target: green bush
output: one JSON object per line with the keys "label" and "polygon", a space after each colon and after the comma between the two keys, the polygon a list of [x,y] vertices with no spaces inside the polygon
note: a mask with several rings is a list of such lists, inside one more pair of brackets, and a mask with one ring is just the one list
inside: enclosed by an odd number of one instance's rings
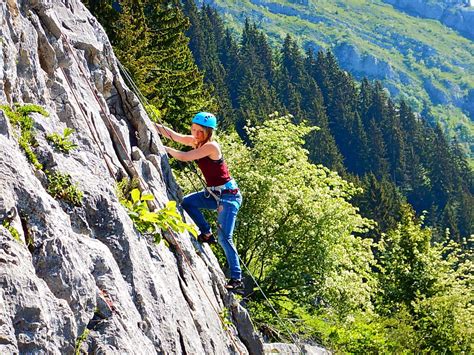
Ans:
{"label": "green bush", "polygon": [[24,151],[28,159],[38,170],[42,170],[43,166],[38,160],[33,150],[33,148],[37,146],[34,129],[34,120],[28,115],[32,112],[39,113],[46,117],[49,116],[48,112],[44,110],[41,106],[30,104],[23,105],[15,104],[13,109],[6,105],[1,105],[0,109],[4,111],[12,126],[20,130],[20,136],[15,135],[18,140],[19,144]]}
{"label": "green bush", "polygon": [[79,190],[78,186],[72,183],[72,180],[70,175],[66,173],[62,173],[57,171],[50,171],[46,172],[48,179],[48,191],[53,198],[57,199],[61,199],[76,206],[81,206],[82,202],[83,192]]}
{"label": "green bush", "polygon": [[54,147],[59,151],[64,153],[68,153],[72,150],[78,147],[77,146],[77,145],[72,142],[69,138],[69,137],[74,131],[73,129],[69,128],[65,128],[62,135],[56,132],[48,135],[46,135],[46,139],[53,144]]}
{"label": "green bush", "polygon": [[161,230],[167,230],[169,229],[178,232],[188,231],[197,237],[197,233],[194,228],[183,221],[181,216],[176,209],[176,201],[169,201],[164,208],[156,212],[151,212],[148,207],[147,201],[152,201],[154,198],[152,194],[141,194],[137,187],[130,192],[130,199],[121,199],[120,201],[127,210],[128,214],[132,220],[137,231],[141,234],[147,236],[153,236],[155,243],[159,243],[161,240]]}
{"label": "green bush", "polygon": [[10,233],[15,240],[20,243],[22,242],[19,232],[14,228],[8,220],[4,220],[2,223],[3,227],[5,227]]}

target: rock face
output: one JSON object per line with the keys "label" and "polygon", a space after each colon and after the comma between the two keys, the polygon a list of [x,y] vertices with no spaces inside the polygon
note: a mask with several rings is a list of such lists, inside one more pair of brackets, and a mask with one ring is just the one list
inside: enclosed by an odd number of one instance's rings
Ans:
{"label": "rock face", "polygon": [[[157,244],[137,234],[130,219],[116,197],[114,186],[120,176],[140,175],[143,187],[154,194],[158,208],[170,199],[177,199],[179,190],[173,179],[160,139],[135,95],[125,86],[106,35],[96,20],[78,0],[8,0],[0,3],[0,105],[35,103],[49,111],[49,118],[33,112],[37,144],[34,149],[43,169],[35,169],[18,144],[18,133],[4,113],[0,111],[0,215],[7,228],[0,226],[0,354],[32,353],[63,354],[78,351],[91,353],[164,354],[263,354],[263,343],[254,331],[247,313],[224,287],[224,276],[209,246],[202,247],[188,234],[175,234],[176,245]],[[78,207],[53,198],[46,190],[46,170],[57,170],[68,174],[83,193],[82,205]],[[67,127],[74,129],[72,140],[79,147],[67,154],[56,151],[45,138],[46,134],[63,131]],[[222,321],[225,313],[229,314],[232,324]]]}
{"label": "rock face", "polygon": [[306,354],[323,355],[329,355],[330,353],[325,349],[317,346],[313,346],[305,344],[298,346],[294,344],[276,343],[270,344],[264,344],[264,350],[265,354],[269,354],[294,355]]}
{"label": "rock face", "polygon": [[423,0],[382,0],[385,2],[391,4],[397,8],[417,16],[438,20],[447,26],[456,30],[469,39],[474,40],[474,1],[470,0],[427,1]]}
{"label": "rock face", "polygon": [[358,73],[364,73],[364,75],[370,78],[380,78],[392,80],[400,80],[400,75],[394,71],[390,64],[372,55],[365,53],[366,54],[361,54],[358,48],[352,44],[347,42],[343,42],[334,47],[334,53],[338,59],[342,67],[343,67],[351,72]]}

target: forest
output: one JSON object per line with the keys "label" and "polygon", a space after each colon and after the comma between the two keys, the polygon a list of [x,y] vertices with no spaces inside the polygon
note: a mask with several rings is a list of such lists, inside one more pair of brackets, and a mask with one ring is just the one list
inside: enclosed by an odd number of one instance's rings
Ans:
{"label": "forest", "polygon": [[[159,0],[119,1],[89,0],[85,3],[106,30],[117,57],[125,67],[148,102],[154,119],[182,131],[189,129],[190,117],[200,110],[215,112],[219,119],[218,137],[231,170],[243,193],[244,199],[234,237],[240,255],[246,267],[247,294],[243,300],[257,327],[266,338],[277,341],[318,343],[336,352],[400,352],[469,353],[473,351],[474,301],[472,238],[474,216],[473,173],[458,143],[449,141],[440,127],[429,124],[404,101],[391,98],[381,84],[364,79],[359,83],[340,67],[330,51],[303,51],[295,38],[288,36],[278,48],[271,47],[264,33],[248,20],[240,34],[228,30],[215,10],[208,6],[198,8],[193,1]],[[190,167],[175,164],[175,174],[185,193],[195,189],[185,176]],[[225,268],[225,257],[217,247],[216,252]]]}

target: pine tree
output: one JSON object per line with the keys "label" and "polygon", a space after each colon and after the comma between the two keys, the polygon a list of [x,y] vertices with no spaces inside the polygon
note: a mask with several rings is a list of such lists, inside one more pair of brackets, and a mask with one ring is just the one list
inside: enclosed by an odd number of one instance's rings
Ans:
{"label": "pine tree", "polygon": [[364,78],[361,83],[359,91],[358,100],[358,111],[365,128],[368,128],[371,117],[370,118],[369,111],[373,102],[373,90],[372,86],[368,80]]}
{"label": "pine tree", "polygon": [[270,51],[261,49],[269,46],[265,38],[257,28],[256,25],[246,21],[242,35],[240,51],[240,66],[234,69],[240,73],[240,77],[238,89],[238,104],[241,113],[237,126],[237,131],[243,135],[242,127],[248,122],[253,126],[264,120],[270,114],[276,110],[280,112],[281,106],[277,97],[275,90],[268,80],[268,71],[266,66],[272,63],[272,59],[268,57]]}
{"label": "pine tree", "polygon": [[190,20],[191,25],[187,33],[190,39],[189,45],[198,66],[205,74],[205,82],[212,90],[217,102],[217,110],[216,112],[219,117],[219,128],[224,129],[231,127],[235,124],[234,119],[235,114],[232,105],[227,83],[227,72],[220,59],[220,53],[225,34],[224,27],[222,21],[215,10],[205,4],[199,13],[193,0],[186,0],[184,3],[184,11]]}
{"label": "pine tree", "polygon": [[188,46],[188,40],[184,34],[189,25],[188,19],[183,15],[179,1],[175,0],[140,0],[136,1],[126,0],[115,3],[113,7],[106,4],[102,10],[103,2],[99,1],[89,0],[89,7],[98,12],[99,20],[103,23],[118,58],[127,69],[143,95],[157,108],[159,113],[171,124],[179,129],[189,126],[190,117],[200,110],[214,110],[216,106],[203,82],[203,76],[198,70]]}
{"label": "pine tree", "polygon": [[387,178],[388,174],[389,165],[386,156],[386,148],[381,129],[379,127],[374,119],[372,119],[369,124],[368,134],[371,138],[370,142],[370,146],[371,170],[378,178]]}
{"label": "pine tree", "polygon": [[109,39],[112,44],[117,42],[117,36],[118,32],[114,28],[119,20],[120,12],[116,10],[120,7],[119,3],[114,1],[108,0],[82,0],[83,3],[102,25],[108,35]]}
{"label": "pine tree", "polygon": [[239,91],[240,83],[242,79],[242,73],[239,72],[240,68],[242,68],[242,61],[239,47],[236,41],[233,37],[230,31],[227,28],[222,44],[222,48],[220,51],[220,60],[224,67],[227,73],[226,78],[226,82],[230,97],[232,107],[237,108],[239,100]]}
{"label": "pine tree", "polygon": [[397,190],[396,186],[384,177],[379,181],[373,173],[369,173],[362,178],[361,183],[363,189],[362,193],[353,198],[353,203],[360,208],[361,214],[377,222],[377,226],[368,233],[377,242],[382,234],[397,227],[397,223],[401,220],[403,206],[406,202]]}
{"label": "pine tree", "polygon": [[346,172],[343,161],[343,157],[339,151],[334,138],[331,133],[327,117],[324,108],[322,95],[318,87],[315,86],[312,97],[313,99],[308,111],[308,114],[305,115],[309,124],[319,127],[319,130],[309,133],[306,140],[306,147],[309,152],[309,159],[314,163],[323,165],[342,174]]}
{"label": "pine tree", "polygon": [[150,41],[150,48],[156,60],[154,68],[148,73],[144,85],[152,85],[154,90],[146,96],[172,125],[182,129],[188,126],[190,118],[197,112],[202,110],[215,111],[216,105],[204,88],[203,77],[195,63],[188,45],[189,40],[184,33],[189,25],[189,21],[184,15],[178,0],[149,0],[146,5],[146,24],[152,34]]}

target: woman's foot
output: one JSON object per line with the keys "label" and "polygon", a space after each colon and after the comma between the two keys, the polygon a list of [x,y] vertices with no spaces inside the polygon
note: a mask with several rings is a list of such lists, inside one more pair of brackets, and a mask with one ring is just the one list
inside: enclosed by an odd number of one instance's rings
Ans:
{"label": "woman's foot", "polygon": [[216,240],[212,233],[207,234],[203,234],[203,233],[198,236],[198,241],[202,243],[215,244],[218,242]]}
{"label": "woman's foot", "polygon": [[242,280],[240,279],[233,279],[231,278],[226,285],[225,288],[232,292],[241,293],[243,293],[244,289],[244,284]]}

